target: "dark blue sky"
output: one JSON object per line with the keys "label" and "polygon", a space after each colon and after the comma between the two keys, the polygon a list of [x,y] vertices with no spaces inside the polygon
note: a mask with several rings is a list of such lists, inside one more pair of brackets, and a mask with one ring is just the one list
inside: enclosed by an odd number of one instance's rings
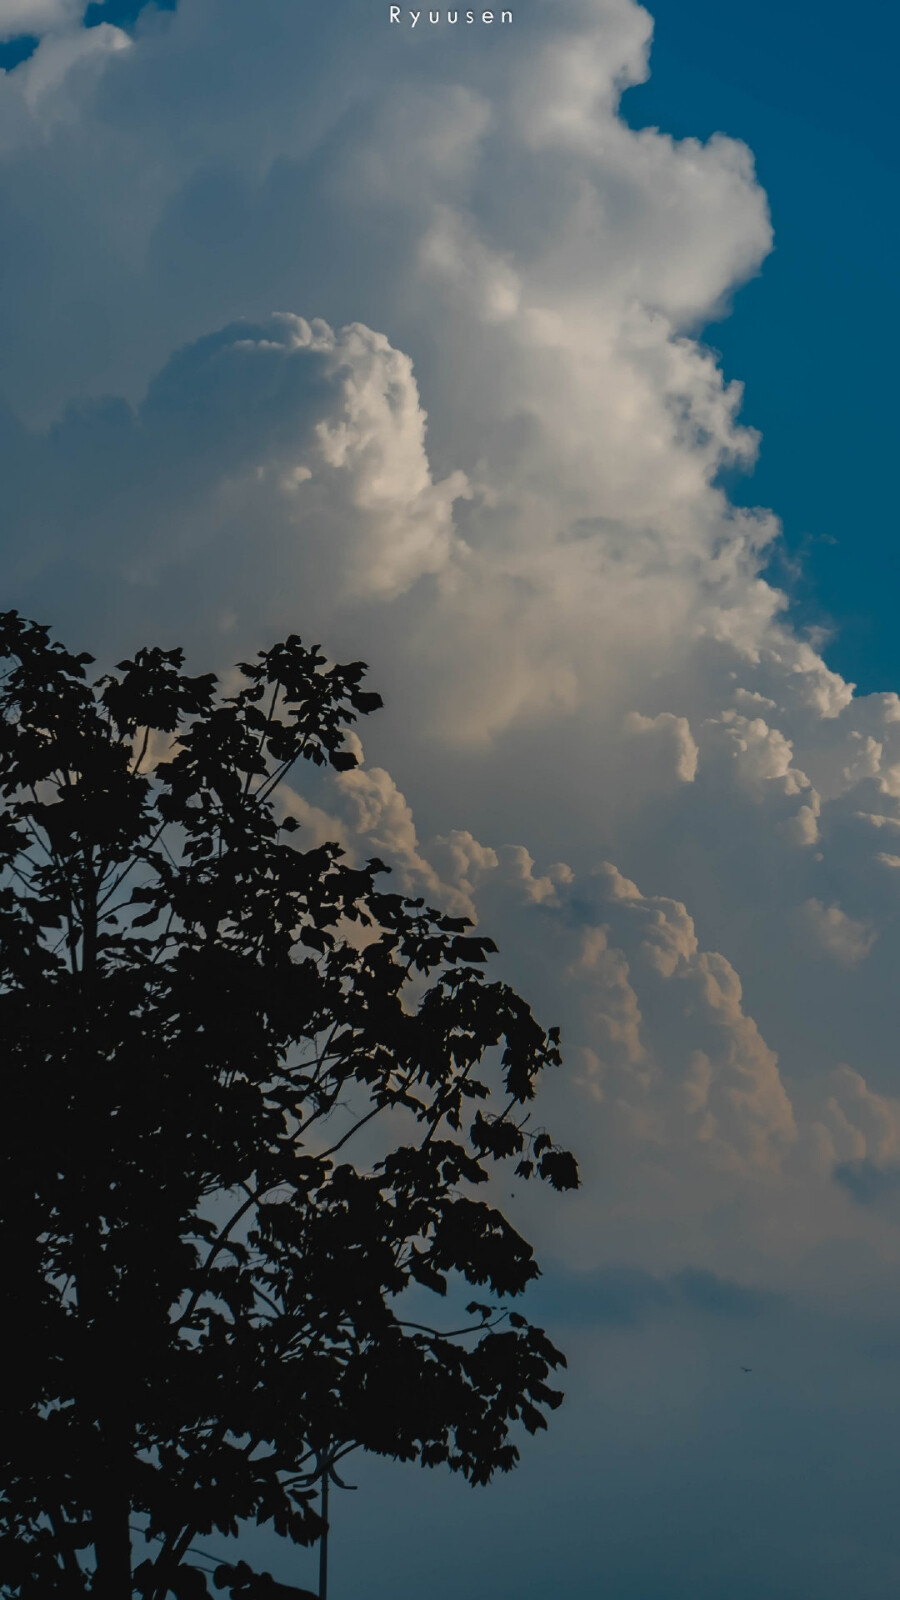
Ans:
{"label": "dark blue sky", "polygon": [[897,83],[900,13],[891,0],[871,0],[854,8],[852,31],[837,0],[757,0],[743,7],[720,0],[652,0],[656,28],[651,81],[625,96],[624,112],[633,125],[656,124],[677,136],[706,136],[717,130],[742,137],[751,147],[772,207],[777,244],[759,279],[740,291],[734,317],[707,330],[708,340],[722,353],[727,374],[746,382],[744,418],[765,435],[754,477],[731,489],[738,501],[769,504],[783,518],[788,548],[803,559],[799,578],[776,566],[772,574],[792,592],[805,621],[833,623],[838,631],[827,652],[830,664],[868,690],[889,689],[900,678],[900,644],[894,618],[899,571],[896,491],[898,403],[895,377],[900,351],[895,282],[900,228],[896,192],[900,158]]}
{"label": "dark blue sky", "polygon": [[150,3],[155,4],[157,10],[176,10],[178,0],[92,0],[85,11],[85,21],[90,25],[102,22],[112,23],[123,28],[129,28],[133,26],[142,10]]}

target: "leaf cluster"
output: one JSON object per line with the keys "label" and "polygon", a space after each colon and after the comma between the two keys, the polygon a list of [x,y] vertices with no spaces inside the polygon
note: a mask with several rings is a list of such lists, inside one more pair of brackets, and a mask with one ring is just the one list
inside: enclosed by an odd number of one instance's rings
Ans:
{"label": "leaf cluster", "polygon": [[[113,1502],[142,1519],[154,1551],[134,1571],[143,1600],[191,1600],[209,1590],[190,1553],[195,1536],[234,1533],[249,1520],[303,1545],[320,1535],[315,1488],[351,1448],[453,1469],[479,1484],[515,1463],[514,1426],[535,1432],[562,1397],[548,1380],[564,1360],[539,1327],[473,1302],[474,1324],[449,1332],[404,1321],[404,1294],[416,1284],[444,1297],[451,1281],[484,1287],[493,1299],[519,1295],[538,1272],[531,1247],[482,1191],[495,1165],[518,1157],[517,1172],[565,1190],[578,1184],[574,1160],[528,1123],[539,1074],[560,1062],[558,1032],[543,1030],[520,995],[485,971],[494,946],[462,920],[384,889],[381,862],[353,866],[334,843],[304,849],[289,807],[304,761],[346,772],[356,764],[345,734],[382,702],[363,688],[364,663],[337,665],[293,635],[240,667],[241,686],[225,695],[213,675],[187,676],[180,650],[144,649],[93,681],[90,656],[72,654],[14,611],[0,622],[0,1028],[3,1093],[0,1224],[11,1373],[0,1415],[0,1593],[12,1600],[87,1594]],[[294,1594],[241,1564],[217,1568],[215,1583],[248,1600]]]}

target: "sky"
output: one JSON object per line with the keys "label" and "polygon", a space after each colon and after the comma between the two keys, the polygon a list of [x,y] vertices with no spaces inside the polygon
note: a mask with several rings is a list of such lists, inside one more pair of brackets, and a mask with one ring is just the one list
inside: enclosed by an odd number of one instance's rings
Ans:
{"label": "sky", "polygon": [[900,661],[893,617],[897,521],[893,467],[896,414],[891,387],[898,357],[898,319],[891,317],[891,264],[898,251],[898,208],[894,202],[900,153],[895,67],[900,45],[900,18],[891,0],[872,0],[858,12],[858,24],[848,29],[844,6],[797,0],[760,0],[752,6],[721,5],[715,0],[660,0],[654,7],[653,75],[623,98],[623,112],[632,125],[654,123],[680,136],[726,129],[749,143],[772,208],[776,241],[764,272],[742,291],[737,314],[705,334],[745,385],[747,414],[762,431],[764,443],[754,477],[731,491],[776,506],[784,525],[786,549],[803,564],[793,574],[785,563],[775,568],[776,581],[788,583],[798,615],[832,633],[828,660],[867,691],[896,684]]}
{"label": "sky", "polygon": [[[476,919],[500,944],[499,968],[563,1034],[566,1066],[544,1092],[547,1123],[579,1153],[585,1184],[577,1196],[512,1201],[545,1269],[531,1301],[570,1356],[567,1403],[512,1476],[486,1490],[373,1460],[334,1509],[333,1600],[469,1596],[701,1600],[880,1600],[900,1579],[897,1429],[900,1410],[900,1087],[897,1082],[895,975],[900,949],[900,669],[892,609],[896,331],[887,284],[896,230],[892,7],[762,3],[741,11],[702,0],[660,0],[648,11],[631,0],[522,0],[511,27],[392,26],[375,0],[180,0],[176,8],[0,0],[0,462],[3,601],[53,624],[70,645],[113,661],[143,642],[184,643],[197,670],[227,665],[290,629],[320,640],[338,659],[363,655],[387,705],[363,732],[362,767],[281,796],[312,841],[337,836],[352,856],[388,859],[397,885]],[[247,1542],[281,1578],[312,1582],[312,1557],[280,1554],[264,1533]]]}

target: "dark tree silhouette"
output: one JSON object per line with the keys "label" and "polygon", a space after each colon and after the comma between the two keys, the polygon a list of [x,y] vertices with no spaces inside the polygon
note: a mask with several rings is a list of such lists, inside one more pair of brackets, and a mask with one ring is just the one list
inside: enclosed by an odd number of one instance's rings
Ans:
{"label": "dark tree silhouette", "polygon": [[[241,667],[242,686],[224,695],[213,676],[184,676],[182,652],[147,649],[91,684],[88,655],[70,655],[44,628],[11,613],[0,616],[0,1060],[2,1064],[2,1269],[6,1342],[0,1434],[0,1593],[15,1600],[92,1595],[105,1600],[197,1600],[211,1591],[193,1552],[198,1537],[256,1522],[301,1545],[321,1537],[328,1484],[351,1448],[457,1470],[479,1485],[516,1462],[515,1425],[534,1433],[561,1398],[547,1381],[563,1359],[541,1330],[501,1305],[538,1275],[531,1248],[478,1190],[497,1161],[565,1190],[578,1184],[574,1159],[531,1128],[527,1110],[542,1068],[559,1063],[557,1031],[544,1032],[516,992],[484,975],[492,942],[421,902],[381,891],[379,861],[354,869],[334,844],[302,850],[280,788],[302,760],[347,771],[346,728],[382,702],[362,689],[364,664],[333,666],[294,636]],[[484,1285],[501,1306],[469,1304],[465,1328],[441,1332],[409,1317],[410,1285],[445,1294],[448,1285]],[[236,1600],[303,1596],[240,1561],[210,1574]]]}

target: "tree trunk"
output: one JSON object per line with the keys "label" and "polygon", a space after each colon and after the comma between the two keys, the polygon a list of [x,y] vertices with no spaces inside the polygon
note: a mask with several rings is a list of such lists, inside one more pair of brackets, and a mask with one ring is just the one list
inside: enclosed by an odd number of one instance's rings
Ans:
{"label": "tree trunk", "polygon": [[96,1564],[95,1591],[98,1600],[132,1600],[131,1538],[130,1527],[130,1500],[125,1473],[112,1471],[100,1487],[100,1493],[93,1513],[94,1541]]}
{"label": "tree trunk", "polygon": [[[130,1525],[131,1507],[131,1429],[125,1415],[112,1411],[112,1404],[118,1404],[124,1413],[127,1404],[126,1397],[119,1391],[114,1398],[109,1392],[96,1410],[99,1436],[92,1519],[96,1568],[94,1591],[98,1600],[132,1600],[132,1550]],[[110,1386],[114,1385],[116,1368],[112,1363],[122,1361],[121,1346],[111,1358],[111,1365],[108,1369]]]}
{"label": "tree trunk", "polygon": [[[128,1343],[118,1308],[110,1309],[109,1269],[104,1271],[103,1255],[93,1231],[94,1218],[88,1235],[85,1308],[96,1318],[96,1351],[101,1357],[94,1371],[95,1415],[99,1425],[99,1467],[93,1516],[96,1569],[94,1589],[98,1600],[132,1600],[132,1550],[130,1524],[131,1430],[122,1409],[123,1395],[116,1373],[127,1359]],[[91,848],[85,859],[82,884],[81,967],[86,1015],[91,1021],[96,1011],[97,946],[99,931],[97,899],[98,885]],[[104,1126],[104,1138],[110,1142],[99,1152],[101,1164],[113,1165],[114,1125],[110,1120]]]}
{"label": "tree trunk", "polygon": [[328,1492],[329,1474],[327,1465],[323,1473],[321,1487],[321,1514],[324,1525],[320,1539],[319,1562],[319,1600],[327,1600],[327,1574],[328,1552]]}

